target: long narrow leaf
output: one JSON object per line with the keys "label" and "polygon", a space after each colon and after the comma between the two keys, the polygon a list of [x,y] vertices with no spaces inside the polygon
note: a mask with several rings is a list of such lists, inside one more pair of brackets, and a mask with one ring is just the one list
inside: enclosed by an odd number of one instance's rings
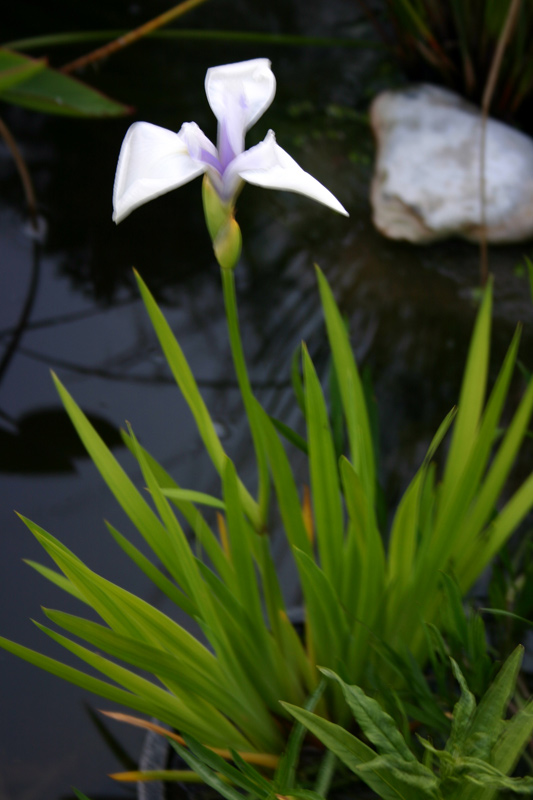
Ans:
{"label": "long narrow leaf", "polygon": [[[171,499],[174,506],[178,508],[187,521],[195,535],[219,574],[226,580],[228,566],[225,556],[219,543],[196,506],[188,500],[178,499],[174,495]],[[133,440],[125,431],[121,431],[123,441],[134,456],[139,448],[149,468],[163,492],[167,489],[180,489],[177,483],[147,450],[138,443],[134,444]]]}
{"label": "long narrow leaf", "polygon": [[123,636],[99,624],[62,612],[43,609],[50,620],[64,629],[111,656],[159,677],[163,682],[170,682],[178,686],[186,693],[190,691],[202,697],[229,717],[242,725],[246,723],[249,713],[244,707],[240,706],[238,698],[231,694],[224,684],[215,680],[213,675],[207,675],[198,670],[195,663],[180,657],[180,653],[171,653],[128,636]]}
{"label": "long narrow leaf", "polygon": [[[363,624],[357,626],[358,635],[366,636],[378,613],[384,596],[385,574],[385,554],[381,535],[377,527],[370,500],[356,471],[347,459],[341,457],[340,470],[346,505],[351,524],[349,528],[344,557],[343,577],[345,582],[343,588],[344,603],[351,617]],[[357,646],[364,650],[362,642]]]}
{"label": "long narrow leaf", "polygon": [[130,428],[130,433],[136,447],[136,455],[156,507],[165,527],[165,537],[169,544],[169,549],[172,554],[178,581],[195,603],[201,615],[208,619],[211,611],[211,604],[207,593],[196,566],[196,562],[182,528],[160,488]]}
{"label": "long narrow leaf", "polygon": [[[202,757],[200,758],[188,749],[170,740],[171,745],[194,772],[199,775],[204,782],[217,792],[217,794],[229,800],[242,800],[242,794],[224,780],[207,765],[207,761],[212,757],[202,752]],[[232,768],[224,762],[221,768],[225,772]]]}
{"label": "long narrow leaf", "polygon": [[216,674],[218,669],[216,661],[213,656],[197,639],[160,611],[134,595],[99,576],[88,568],[70,552],[59,547],[51,536],[30,526],[31,531],[68,578],[77,586],[98,614],[118,633],[135,637],[150,643],[159,645],[166,649],[176,648],[184,657],[190,658],[198,670],[203,670],[207,674]]}
{"label": "long narrow leaf", "polygon": [[174,550],[169,541],[163,526],[108,448],[70,395],[54,374],[53,376],[56,387],[68,414],[91,458],[119,504],[158,557],[178,582],[182,571]]}
{"label": "long narrow leaf", "polygon": [[490,280],[483,296],[482,304],[477,316],[464,373],[454,430],[443,481],[443,502],[456,484],[461,478],[476,436],[484,400],[488,369],[492,299],[492,284]]}
{"label": "long narrow leaf", "polygon": [[33,561],[25,559],[25,563],[30,566],[52,583],[78,599],[79,600],[85,603],[87,602],[82,593],[74,586],[70,580],[60,573],[50,568]]}
{"label": "long narrow leaf", "polygon": [[317,662],[327,664],[336,667],[342,662],[346,654],[345,650],[349,640],[349,631],[344,613],[339,604],[336,592],[324,571],[306,554],[295,550],[295,555],[301,577],[308,617],[307,622],[310,628],[316,653]]}
{"label": "long narrow leaf", "polygon": [[238,749],[249,749],[250,744],[224,716],[217,712],[213,706],[190,692],[182,699],[127,669],[118,665],[36,622],[39,629],[95,669],[101,672],[136,695],[151,703],[154,709],[158,709],[156,715],[162,722],[166,722],[179,730],[186,731],[214,746],[233,746]]}
{"label": "long narrow leaf", "polygon": [[300,505],[298,493],[289,461],[273,425],[267,414],[263,410],[262,415],[258,414],[262,424],[262,435],[274,482],[278,503],[286,534],[290,544],[309,555],[313,553],[305,526]]}
{"label": "long narrow leaf", "polygon": [[166,497],[173,500],[183,500],[204,505],[222,510],[225,510],[224,502],[219,499],[206,493],[193,490],[188,490],[176,488],[174,489],[167,489],[161,488],[162,494]]}
{"label": "long narrow leaf", "polygon": [[303,347],[303,356],[306,398],[306,414],[308,437],[310,477],[316,530],[322,567],[332,584],[341,573],[341,559],[344,530],[343,512],[335,451],[330,429],[326,406],[316,372],[305,347]]}
{"label": "long narrow leaf", "polygon": [[[287,747],[280,761],[274,780],[278,793],[285,795],[289,795],[295,784],[296,771],[301,749],[306,731],[305,726],[300,722],[294,723],[294,725],[288,740]],[[305,702],[304,709],[309,712],[314,711],[325,689],[326,683],[323,679]]]}
{"label": "long narrow leaf", "polygon": [[[156,712],[161,710],[145,697],[138,697],[130,692],[97,678],[88,675],[81,671],[35,651],[4,638],[0,636],[0,646],[20,658],[83,689],[132,709],[151,716],[156,716]],[[172,724],[175,720],[169,715],[162,714],[161,720]],[[168,716],[167,721],[162,717]]]}
{"label": "long narrow leaf", "polygon": [[346,328],[326,279],[317,266],[316,270],[329,341],[335,366],[347,427],[352,463],[362,482],[373,507],[375,502],[376,484],[376,474],[371,427],[363,387],[355,361]]}
{"label": "long narrow leaf", "polygon": [[133,545],[115,528],[110,523],[106,522],[106,526],[109,531],[117,543],[129,557],[159,589],[159,590],[190,616],[194,617],[197,612],[196,605],[171,581],[158,569]]}
{"label": "long narrow leaf", "polygon": [[[494,458],[472,510],[465,522],[465,526],[468,524],[473,532],[478,532],[486,523],[494,509],[495,502],[499,495],[514,463],[517,453],[525,435],[533,409],[533,379],[529,385],[503,439]],[[471,557],[473,549],[477,547],[479,560],[482,569],[487,560],[484,548],[479,546],[479,540],[475,539],[467,548],[466,557]],[[533,507],[533,494],[530,494],[530,502]],[[466,590],[470,586],[464,586],[461,581],[461,587]]]}
{"label": "long narrow leaf", "polygon": [[265,628],[251,546],[250,535],[240,501],[236,472],[230,459],[226,459],[225,465],[222,471],[224,495],[227,517],[227,525],[231,558],[235,583],[234,591],[242,606],[250,617],[257,629],[257,638],[264,638],[262,634]]}
{"label": "long narrow leaf", "polygon": [[[140,292],[166,358],[175,379],[195,419],[199,433],[215,467],[221,476],[225,465],[225,454],[204,401],[200,393],[193,375],[182,351],[168,324],[151,294],[139,275],[135,273]],[[247,514],[256,526],[260,527],[261,522],[258,505],[240,481],[239,489],[244,507]]]}
{"label": "long narrow leaf", "polygon": [[422,465],[409,485],[402,498],[395,514],[390,537],[388,556],[388,580],[390,584],[388,603],[390,612],[389,625],[396,626],[397,611],[404,601],[403,594],[409,583],[411,583],[416,561],[426,557],[427,548],[434,545],[433,538],[435,534],[433,528],[425,538],[419,535],[422,528],[421,517],[423,509],[424,493],[428,473],[432,459],[450,427],[456,415],[455,407],[447,415],[439,427],[429,446]]}

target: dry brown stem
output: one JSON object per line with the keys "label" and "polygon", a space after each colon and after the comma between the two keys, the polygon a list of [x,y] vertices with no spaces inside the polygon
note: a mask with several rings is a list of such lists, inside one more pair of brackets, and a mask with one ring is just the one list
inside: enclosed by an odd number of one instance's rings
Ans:
{"label": "dry brown stem", "polygon": [[109,56],[114,53],[135,42],[141,38],[162,27],[207,1],[205,0],[186,0],[144,24],[113,41],[63,66],[61,70],[64,74],[69,74]]}
{"label": "dry brown stem", "polygon": [[486,229],[486,192],[485,169],[486,143],[486,129],[489,112],[494,92],[500,72],[504,54],[517,20],[522,0],[511,0],[504,26],[500,34],[483,94],[482,101],[480,153],[480,196],[481,200],[480,251],[480,265],[481,285],[485,286],[488,276],[488,247]]}
{"label": "dry brown stem", "polygon": [[25,161],[14,137],[7,126],[0,117],[0,135],[4,140],[11,154],[16,166],[22,184],[31,221],[32,227],[37,231],[37,207],[36,196],[30,174]]}
{"label": "dry brown stem", "polygon": [[[118,712],[101,711],[102,714],[115,720],[125,722],[131,725],[149,730],[166,737],[171,738],[183,746],[187,746],[185,740],[177,734],[156,724],[140,718]],[[278,766],[279,758],[277,755],[266,753],[244,752],[238,752],[242,759],[248,763],[263,766],[274,769]],[[208,749],[227,760],[232,760],[233,756],[229,750],[210,747]]]}

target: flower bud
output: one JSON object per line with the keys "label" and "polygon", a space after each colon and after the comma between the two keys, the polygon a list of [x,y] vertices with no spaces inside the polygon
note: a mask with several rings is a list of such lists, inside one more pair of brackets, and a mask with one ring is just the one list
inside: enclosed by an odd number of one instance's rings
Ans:
{"label": "flower bud", "polygon": [[202,191],[204,211],[207,226],[213,245],[215,255],[220,266],[224,269],[234,269],[238,261],[242,245],[242,239],[239,226],[234,217],[234,206],[230,203],[226,203],[221,199],[207,175],[203,179]]}
{"label": "flower bud", "polygon": [[234,269],[238,262],[240,256],[242,245],[242,238],[240,228],[234,217],[230,215],[219,231],[213,242],[213,248],[218,262],[221,268],[230,270]]}

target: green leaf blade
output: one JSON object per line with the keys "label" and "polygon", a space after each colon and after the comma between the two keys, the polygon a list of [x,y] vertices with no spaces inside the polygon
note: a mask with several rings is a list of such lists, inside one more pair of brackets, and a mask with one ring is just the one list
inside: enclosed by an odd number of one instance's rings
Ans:
{"label": "green leaf blade", "polygon": [[376,700],[367,696],[360,687],[346,684],[340,677],[333,672],[322,668],[321,672],[328,677],[338,682],[342,689],[345,698],[356,720],[367,738],[378,750],[381,755],[388,756],[395,756],[406,762],[416,762],[415,757],[408,747],[402,735],[398,730],[394,720],[383,709]]}
{"label": "green leaf blade", "polygon": [[77,117],[112,117],[121,116],[131,113],[131,108],[115,101],[78,80],[49,67],[44,63],[38,68],[30,69],[28,65],[38,63],[20,54],[2,49],[0,57],[0,68],[9,59],[12,69],[28,67],[29,73],[24,80],[16,81],[8,88],[2,88],[0,80],[0,95],[4,101],[25,107],[34,111]]}
{"label": "green leaf blade", "polygon": [[362,382],[356,364],[345,325],[335,302],[332,292],[324,275],[317,266],[316,270],[329,341],[335,366],[346,422],[352,462],[374,507],[376,495],[376,469],[370,421]]}
{"label": "green leaf blade", "polygon": [[308,712],[286,703],[281,704],[316,736],[349,768],[360,777],[384,800],[437,800],[438,796],[434,787],[436,780],[428,770],[426,785],[422,788],[400,778],[383,760],[379,760],[374,750],[339,726]]}
{"label": "green leaf blade", "polygon": [[20,56],[0,47],[0,95],[5,91],[20,83],[25,81],[45,68],[47,64],[45,59],[37,60]]}
{"label": "green leaf blade", "polygon": [[[200,435],[215,468],[221,477],[225,466],[225,453],[205,403],[201,395],[191,370],[180,346],[173,334],[171,329],[150,292],[140,276],[135,272],[137,283],[147,311],[167,361],[177,383],[193,415]],[[261,516],[258,505],[243,484],[239,480],[239,489],[244,507],[247,514],[257,528],[261,528]]]}
{"label": "green leaf blade", "polygon": [[306,397],[306,417],[308,429],[309,464],[312,496],[316,531],[322,567],[329,580],[334,583],[337,576],[341,574],[341,557],[344,534],[344,523],[336,455],[330,429],[327,411],[319,380],[306,348],[303,348],[303,356]]}

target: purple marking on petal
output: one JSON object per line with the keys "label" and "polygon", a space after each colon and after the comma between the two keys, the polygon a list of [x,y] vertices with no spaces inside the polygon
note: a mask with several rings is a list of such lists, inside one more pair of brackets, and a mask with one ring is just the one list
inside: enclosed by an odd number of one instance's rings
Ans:
{"label": "purple marking on petal", "polygon": [[235,153],[230,142],[226,121],[225,120],[219,123],[218,140],[218,145],[220,168],[221,173],[223,173],[227,167],[235,157]]}
{"label": "purple marking on petal", "polygon": [[213,167],[220,175],[223,172],[221,164],[218,158],[217,158],[211,153],[202,148],[199,155],[199,160],[200,160],[207,165]]}

